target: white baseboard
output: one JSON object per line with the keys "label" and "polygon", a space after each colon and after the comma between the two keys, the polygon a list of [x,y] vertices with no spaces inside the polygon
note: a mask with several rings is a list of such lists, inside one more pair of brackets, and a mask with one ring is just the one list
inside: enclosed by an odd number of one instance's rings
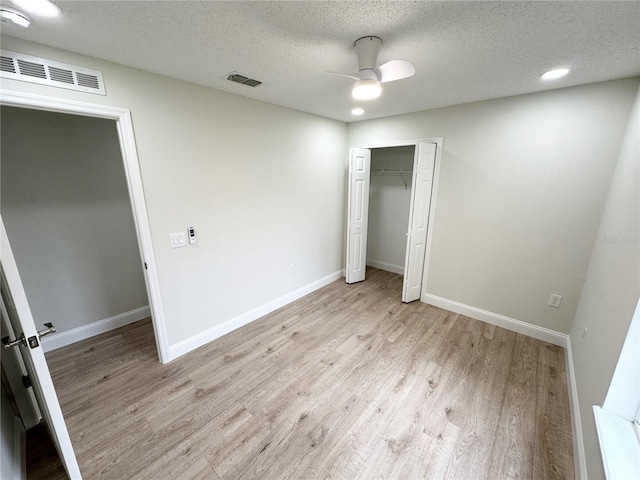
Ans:
{"label": "white baseboard", "polygon": [[404,266],[398,265],[393,264],[376,260],[367,259],[366,264],[369,266],[394,273],[404,275]]}
{"label": "white baseboard", "polygon": [[198,348],[216,339],[288,304],[298,299],[339,279],[343,276],[343,271],[340,270],[291,292],[224,322],[203,332],[193,336],[169,347],[169,361],[173,360]]}
{"label": "white baseboard", "polygon": [[572,429],[574,460],[576,478],[587,480],[587,475],[586,458],[583,437],[579,404],[577,390],[577,386],[574,367],[572,353],[571,340],[569,336],[565,349],[566,361],[567,383]]}
{"label": "white baseboard", "polygon": [[497,326],[566,348],[568,343],[569,335],[562,333],[495,313],[484,310],[431,294],[423,294],[421,300],[426,303],[485,322]]}
{"label": "white baseboard", "polygon": [[139,308],[126,312],[79,327],[42,338],[42,347],[45,352],[51,351],[109,331],[132,323],[141,320],[150,316],[150,306],[144,306]]}

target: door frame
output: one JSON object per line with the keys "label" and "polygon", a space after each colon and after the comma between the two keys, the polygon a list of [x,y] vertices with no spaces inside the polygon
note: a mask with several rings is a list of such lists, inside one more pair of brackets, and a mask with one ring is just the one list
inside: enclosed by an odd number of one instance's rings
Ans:
{"label": "door frame", "polygon": [[[425,257],[423,269],[423,275],[420,301],[424,301],[423,298],[427,290],[428,278],[428,268],[430,261],[434,220],[435,220],[437,195],[438,190],[442,153],[444,142],[444,137],[434,137],[430,138],[415,140],[403,140],[373,143],[353,144],[349,145],[349,157],[350,159],[351,149],[356,148],[372,149],[379,148],[386,148],[408,146],[415,146],[415,155],[418,155],[418,145],[425,142],[430,143],[435,143],[437,146],[436,150],[430,208],[429,206],[429,218],[427,224],[427,237],[425,249]],[[414,156],[414,162],[417,157]],[[414,207],[411,204],[410,208]]]}
{"label": "door frame", "polygon": [[127,109],[20,92],[0,89],[0,105],[91,117],[115,120],[134,222],[142,269],[145,281],[159,359],[161,363],[168,363],[170,359],[164,311],[154,253],[145,197],[130,111]]}

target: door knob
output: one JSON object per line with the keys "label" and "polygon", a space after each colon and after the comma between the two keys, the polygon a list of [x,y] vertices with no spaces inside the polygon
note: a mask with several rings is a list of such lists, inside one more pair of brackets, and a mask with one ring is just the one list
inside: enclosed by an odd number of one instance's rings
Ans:
{"label": "door knob", "polygon": [[51,322],[47,322],[49,323],[44,323],[44,326],[48,328],[40,330],[37,331],[37,333],[40,338],[51,333],[55,333],[56,332],[56,328],[54,326]]}
{"label": "door knob", "polygon": [[[31,348],[36,348],[39,344],[35,336],[31,337],[27,340],[23,333],[21,333],[20,337],[14,340],[10,340],[8,336],[2,338],[1,341],[3,345],[3,349],[9,349],[21,345],[27,346],[28,343]],[[48,322],[43,325],[48,328],[37,331],[38,339],[49,334],[56,332],[56,328],[54,327],[52,323]]]}
{"label": "door knob", "polygon": [[7,350],[13,347],[15,347],[21,345],[21,344],[25,346],[27,345],[26,339],[23,333],[22,335],[21,333],[20,337],[14,340],[10,341],[8,336],[2,338],[1,341],[3,345],[3,349]]}

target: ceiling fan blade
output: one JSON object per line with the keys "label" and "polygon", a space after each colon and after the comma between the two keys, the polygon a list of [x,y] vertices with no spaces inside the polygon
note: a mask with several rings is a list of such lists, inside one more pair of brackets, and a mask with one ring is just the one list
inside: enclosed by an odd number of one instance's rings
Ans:
{"label": "ceiling fan blade", "polygon": [[406,78],[413,76],[415,73],[415,68],[411,63],[405,60],[392,60],[379,66],[375,69],[381,83],[389,82]]}
{"label": "ceiling fan blade", "polygon": [[346,73],[330,71],[327,71],[327,73],[346,77],[351,78],[356,80],[360,80],[360,75],[359,77],[358,73]]}

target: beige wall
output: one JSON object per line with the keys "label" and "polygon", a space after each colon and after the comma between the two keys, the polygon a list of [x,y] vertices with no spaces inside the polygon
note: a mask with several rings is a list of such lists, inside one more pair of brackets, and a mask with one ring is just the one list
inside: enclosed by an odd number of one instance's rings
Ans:
{"label": "beige wall", "polygon": [[36,324],[52,322],[60,333],[148,305],[140,258],[115,121],[8,107],[2,107],[0,176],[1,190],[0,210]]}
{"label": "beige wall", "polygon": [[[604,475],[593,415],[592,405],[603,405],[640,293],[640,259],[639,246],[640,224],[640,92],[639,88],[627,127],[615,170],[591,255],[587,276],[571,330],[571,341],[589,479],[602,479]],[[582,338],[585,328],[589,331],[583,343]]]}
{"label": "beige wall", "polygon": [[[564,333],[569,332],[581,291],[595,238],[638,80],[622,80],[501,99],[349,124],[349,144],[362,144],[444,137],[444,143],[427,285],[428,293]],[[551,293],[563,295],[561,309],[546,306]]]}
{"label": "beige wall", "polygon": [[[130,109],[132,116],[165,313],[169,344],[173,345],[341,269],[343,236],[344,192],[347,159],[346,126],[342,123],[194,85],[8,37],[2,37],[2,48],[102,71],[108,95],[100,96],[11,80],[1,79],[1,88]],[[183,231],[192,225],[197,229],[198,245],[177,249],[170,249],[169,233]],[[296,263],[296,274],[289,275],[290,263]]]}

